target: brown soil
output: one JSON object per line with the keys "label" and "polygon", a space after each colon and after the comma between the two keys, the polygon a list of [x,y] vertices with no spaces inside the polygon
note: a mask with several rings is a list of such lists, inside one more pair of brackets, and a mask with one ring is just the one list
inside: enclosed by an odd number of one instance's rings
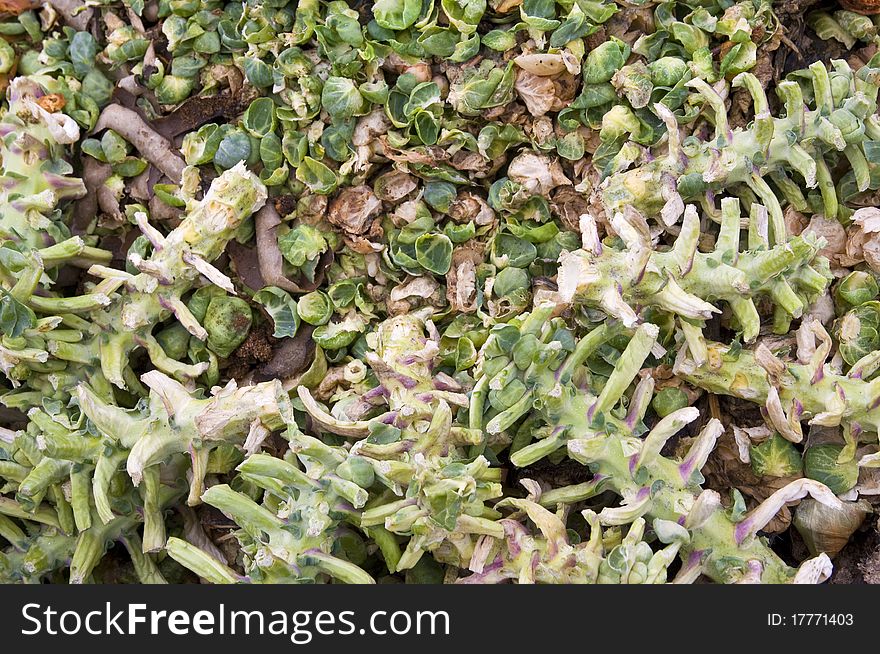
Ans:
{"label": "brown soil", "polygon": [[252,329],[245,340],[228,359],[229,365],[225,372],[226,376],[235,379],[242,378],[252,370],[256,364],[264,363],[272,357],[274,340],[266,331],[265,327],[259,326]]}
{"label": "brown soil", "polygon": [[867,522],[868,528],[855,534],[848,544],[834,560],[835,571],[832,576],[830,583],[837,584],[880,584],[880,533],[878,529],[876,520],[870,517]]}

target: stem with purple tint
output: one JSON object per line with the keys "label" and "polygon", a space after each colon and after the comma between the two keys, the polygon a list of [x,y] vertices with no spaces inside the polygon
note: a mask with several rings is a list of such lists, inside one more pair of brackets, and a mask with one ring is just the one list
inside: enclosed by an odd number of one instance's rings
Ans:
{"label": "stem with purple tint", "polygon": [[[857,91],[856,98],[836,98],[831,89],[828,67],[823,62],[816,62],[800,74],[812,83],[814,97],[807,106],[799,83],[789,80],[779,82],[776,91],[785,107],[784,116],[770,116],[768,98],[758,80],[752,73],[742,73],[733,80],[733,87],[743,87],[752,98],[757,119],[745,127],[729,129],[726,102],[716,89],[697,78],[687,83],[703,97],[714,120],[715,132],[711,140],[690,142],[686,147],[676,138],[670,138],[667,155],[645,160],[639,167],[612,175],[604,182],[602,198],[610,215],[631,206],[648,216],[661,216],[670,199],[664,194],[663,179],[670,175],[676,177],[679,200],[696,200],[737,184],[748,186],[768,209],[770,233],[774,243],[784,242],[786,233],[782,209],[776,195],[763,178],[770,177],[786,201],[798,211],[806,207],[806,200],[791,175],[803,179],[807,188],[817,188],[821,194],[826,218],[836,218],[839,204],[833,184],[822,183],[827,175],[826,155],[846,158],[859,179],[859,192],[870,188],[870,180],[865,169],[863,147],[869,136],[860,136],[848,144],[838,124],[847,127],[846,139],[853,139],[850,123],[858,125],[864,130],[876,109],[878,87],[876,70],[866,67],[856,73],[845,66],[835,65],[833,71],[838,80],[845,75]],[[670,134],[677,134],[679,128],[673,115],[661,105],[656,105],[658,115],[663,119]]]}
{"label": "stem with purple tint", "polygon": [[[696,408],[682,408],[658,422],[646,436],[643,422],[653,391],[652,381],[641,381],[627,401],[629,410],[622,419],[616,410],[651,354],[659,331],[654,325],[644,324],[637,328],[598,395],[575,382],[586,375],[583,364],[595,345],[604,342],[609,327],[601,327],[583,338],[590,346],[577,346],[567,359],[543,370],[536,365],[553,349],[553,344],[544,338],[545,353],[536,352],[534,365],[521,374],[535,399],[525,412],[537,413],[547,427],[546,435],[511,455],[511,462],[516,466],[529,465],[567,444],[569,457],[588,466],[595,477],[581,487],[551,491],[538,501],[551,509],[554,502],[566,503],[576,497],[585,499],[603,491],[612,491],[624,499],[622,505],[599,513],[598,520],[615,525],[631,523],[639,518],[667,521],[685,527],[687,537],[676,552],[687,561],[693,552],[701,552],[700,571],[713,579],[726,582],[739,580],[760,566],[764,583],[784,583],[794,578],[795,570],[788,567],[758,537],[739,543],[734,536],[735,524],[721,504],[697,504],[703,480],[700,472],[724,427],[716,420],[709,421],[681,461],[659,455],[663,445],[685,425],[700,417]],[[522,321],[523,333],[547,322],[553,307],[541,306]],[[700,510],[690,515],[696,505]]]}
{"label": "stem with purple tint", "polygon": [[[880,432],[880,380],[864,381],[857,374],[841,375],[826,370],[819,376],[810,364],[785,363],[785,370],[775,387],[784,408],[805,419],[812,419],[820,424],[850,426],[861,431]],[[733,396],[764,405],[768,400],[771,384],[767,371],[760,365],[752,351],[744,350],[733,356],[729,347],[719,343],[706,342],[710,355],[706,364],[698,366],[687,360],[680,368],[680,376],[687,382],[716,394]]]}

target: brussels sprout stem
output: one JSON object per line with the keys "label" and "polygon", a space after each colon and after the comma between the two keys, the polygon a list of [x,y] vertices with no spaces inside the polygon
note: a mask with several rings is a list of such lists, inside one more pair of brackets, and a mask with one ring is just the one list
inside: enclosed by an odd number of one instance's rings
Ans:
{"label": "brussels sprout stem", "polygon": [[857,426],[862,430],[873,432],[880,430],[880,384],[875,380],[867,383],[856,375],[839,375],[824,369],[824,361],[820,366],[821,374],[817,377],[815,366],[793,363],[783,363],[782,374],[772,381],[767,369],[761,365],[753,351],[745,350],[733,354],[729,346],[707,341],[706,346],[710,354],[708,363],[698,366],[683,352],[676,368],[685,381],[716,394],[733,396],[764,405],[773,397],[773,390],[787,413],[793,412],[799,419],[811,419],[811,424]]}
{"label": "brussels sprout stem", "polygon": [[[725,300],[731,307],[747,342],[757,338],[760,322],[755,303],[761,296],[770,297],[782,311],[783,324],[777,328],[787,332],[789,320],[798,317],[809,303],[824,291],[831,278],[827,260],[817,255],[824,242],[807,237],[794,237],[767,250],[749,250],[739,253],[740,218],[737,199],[724,198],[722,202],[721,230],[714,251],[707,253],[696,250],[700,227],[696,210],[691,204],[686,208],[682,228],[673,248],[667,252],[653,251],[645,221],[639,216],[618,214],[612,222],[627,243],[625,251],[604,247],[599,255],[585,249],[562,255],[559,282],[561,299],[576,305],[601,308],[631,326],[638,320],[630,305],[652,306],[678,314],[684,320],[703,321],[719,309],[707,301]],[[634,267],[632,261],[646,252],[644,267]],[[585,352],[593,346],[588,334]],[[756,217],[753,212],[750,219],[753,226]],[[570,373],[564,368],[562,376]]]}
{"label": "brussels sprout stem", "polygon": [[[803,177],[807,188],[819,187],[826,217],[831,218],[838,216],[838,199],[824,156],[840,151],[856,171],[860,186],[865,184],[864,166],[863,133],[875,127],[867,117],[871,115],[833,97],[827,66],[818,61],[808,67],[814,93],[814,108],[808,108],[798,83],[787,81],[778,83],[777,91],[785,106],[785,117],[769,117],[768,102],[761,84],[752,73],[740,73],[733,81],[733,85],[745,88],[753,98],[756,119],[750,126],[731,130],[727,122],[727,107],[717,91],[698,78],[686,83],[696,90],[711,108],[715,126],[715,139],[698,143],[696,147],[675,157],[657,158],[634,169],[612,175],[603,186],[602,198],[611,215],[630,205],[647,215],[658,215],[668,200],[661,195],[662,176],[672,174],[678,181],[678,191],[684,200],[695,200],[707,191],[719,191],[740,183],[748,187],[767,205],[771,220],[771,237],[776,245],[786,240],[781,208],[774,194],[763,178],[771,174],[784,174],[791,170]],[[858,95],[869,108],[876,105],[878,87],[869,67],[856,72],[835,66],[835,74],[847,74],[853,82],[860,82]],[[671,112],[658,105],[657,112],[667,123],[670,133],[677,128]]]}
{"label": "brussels sprout stem", "polygon": [[165,545],[165,551],[176,561],[202,578],[214,584],[231,584],[242,583],[243,579],[227,566],[219,562],[213,557],[194,545],[176,537],[170,537]]}
{"label": "brussels sprout stem", "polygon": [[[734,536],[736,524],[722,507],[697,501],[701,494],[699,472],[723,427],[716,421],[711,421],[703,430],[684,459],[677,461],[659,455],[664,442],[687,422],[694,420],[700,414],[692,409],[682,409],[664,419],[643,439],[634,434],[649,403],[652,385],[640,387],[639,398],[632,400],[637,412],[621,421],[612,412],[650,354],[658,333],[656,326],[647,324],[639,326],[598,397],[570,383],[560,386],[558,369],[542,369],[528,378],[537,397],[545,397],[551,390],[560,397],[557,402],[536,406],[536,410],[549,425],[555,425],[565,437],[556,442],[552,436],[537,442],[538,450],[520,450],[512,456],[512,462],[528,464],[567,441],[568,455],[589,467],[595,476],[592,481],[573,489],[557,489],[540,498],[547,505],[573,497],[588,497],[601,490],[611,490],[625,499],[622,507],[605,510],[598,518],[606,524],[629,522],[642,515],[684,525],[689,535],[681,544],[680,553],[684,560],[699,552],[702,572],[718,581],[734,581],[759,565],[761,580],[770,583],[790,582],[796,575],[759,539],[738,542]],[[546,314],[548,307],[542,307],[534,312],[540,316]],[[554,447],[543,447],[543,441],[550,441]],[[568,356],[582,358],[580,352]]]}

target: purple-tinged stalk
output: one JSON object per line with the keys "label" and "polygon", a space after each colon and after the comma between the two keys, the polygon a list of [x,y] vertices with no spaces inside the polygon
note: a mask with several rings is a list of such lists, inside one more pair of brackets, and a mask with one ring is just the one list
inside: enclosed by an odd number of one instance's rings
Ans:
{"label": "purple-tinged stalk", "polygon": [[353,561],[346,550],[346,536],[354,537],[345,525],[359,526],[360,512],[369,498],[366,489],[374,480],[372,467],[357,457],[350,457],[343,448],[328,446],[319,440],[301,433],[292,424],[287,433],[291,448],[284,460],[261,454],[253,454],[237,467],[241,480],[261,490],[263,498],[262,504],[224,484],[213,486],[202,495],[202,500],[220,510],[241,528],[235,533],[244,554],[245,576],[240,575],[202,549],[178,539],[169,539],[166,549],[173,558],[203,578],[214,583],[282,583],[337,580],[349,583],[373,583],[373,579]]}
{"label": "purple-tinged stalk", "polygon": [[[875,115],[880,70],[867,66],[854,73],[843,60],[834,60],[829,68],[821,61],[777,84],[777,93],[785,108],[785,117],[771,116],[766,95],[758,79],[752,73],[742,73],[733,80],[733,86],[745,88],[752,97],[756,118],[748,127],[731,129],[728,124],[726,103],[720,94],[703,80],[695,79],[688,82],[705,100],[715,125],[714,138],[706,141],[680,140],[676,118],[662,104],[654,105],[658,115],[666,122],[669,136],[667,153],[630,170],[612,175],[602,184],[602,199],[611,216],[628,205],[649,216],[659,216],[666,225],[674,224],[680,216],[683,201],[704,199],[707,207],[712,193],[743,185],[768,209],[770,242],[777,245],[787,240],[782,208],[776,194],[765,179],[770,179],[791,206],[797,210],[806,210],[808,204],[792,174],[796,174],[808,189],[819,188],[826,218],[838,217],[839,204],[826,157],[840,153],[850,162],[859,191],[867,190],[872,183],[864,144],[880,135],[880,122]],[[812,86],[811,106],[806,105],[799,78]],[[669,194],[664,185],[667,179],[675,180],[676,190]]]}
{"label": "purple-tinged stalk", "polygon": [[453,457],[458,447],[479,442],[480,434],[461,427],[452,426],[453,407],[468,407],[468,398],[457,383],[446,375],[434,373],[433,366],[439,352],[439,343],[425,335],[426,313],[414,313],[390,318],[380,324],[376,332],[368,337],[372,347],[364,358],[380,384],[367,393],[371,404],[382,401],[388,410],[370,420],[347,420],[331,415],[314,400],[308,388],[300,386],[297,392],[307,412],[318,427],[329,432],[356,439],[366,438],[382,423],[400,432],[400,437],[387,446],[376,444],[367,439],[356,446],[360,454],[382,458],[391,455],[423,453],[427,456]]}
{"label": "purple-tinged stalk", "polygon": [[767,210],[755,204],[749,218],[749,250],[740,253],[740,220],[739,199],[726,198],[721,201],[721,227],[712,252],[699,252],[700,221],[694,205],[686,206],[680,233],[669,251],[654,251],[647,222],[637,211],[625,210],[612,218],[612,225],[624,244],[623,250],[601,245],[564,254],[560,257],[559,292],[563,302],[600,309],[632,328],[640,320],[634,307],[654,307],[680,316],[686,338],[691,339],[700,331],[693,323],[699,324],[722,310],[715,304],[719,299],[729,305],[746,341],[751,342],[757,337],[761,321],[754,301],[765,297],[772,299],[775,308],[774,331],[785,334],[792,319],[800,317],[807,306],[827,288],[831,278],[827,259],[818,255],[824,241],[808,236],[791,238],[770,247],[765,229],[762,234],[760,217]]}
{"label": "purple-tinged stalk", "polygon": [[[96,350],[102,371],[107,380],[122,388],[126,387],[123,372],[131,352],[140,345],[146,348],[157,368],[170,374],[196,376],[205,370],[203,365],[186,366],[161,356],[161,348],[149,347],[153,343],[152,330],[157,324],[172,315],[196,338],[206,340],[207,333],[183,302],[183,296],[202,277],[227,290],[231,289],[231,281],[210,263],[219,256],[242,222],[263,205],[266,199],[265,186],[240,163],[215,179],[202,201],[192,201],[185,219],[164,238],[142,218],[139,224],[142,231],[154,239],[154,253],[148,258],[133,257],[132,264],[142,272],[125,278],[126,293],[110,310],[94,316],[94,321],[102,332],[96,343],[83,344]],[[123,276],[120,272],[95,270],[98,275],[105,274],[111,277]]]}
{"label": "purple-tinged stalk", "polygon": [[367,391],[373,401],[382,400],[387,411],[376,407],[377,416],[368,420],[346,421],[332,415],[318,404],[304,386],[297,391],[308,414],[320,429],[359,440],[351,447],[350,454],[371,465],[377,480],[391,491],[391,496],[372,503],[363,513],[359,526],[372,533],[388,533],[411,537],[403,553],[390,546],[382,551],[391,572],[412,568],[427,551],[439,558],[459,563],[481,534],[502,532],[494,520],[501,515],[484,505],[486,501],[501,496],[500,469],[490,467],[485,457],[467,460],[465,446],[482,445],[483,431],[454,425],[453,407],[468,408],[468,398],[453,378],[433,370],[440,348],[427,323],[427,314],[414,313],[390,318],[380,324],[376,333],[370,337],[372,349],[364,357],[377,379],[381,392]]}
{"label": "purple-tinged stalk", "polygon": [[[512,425],[522,416],[536,413],[552,432],[516,450],[510,457],[513,465],[526,466],[565,446],[570,457],[590,467],[595,476],[593,483],[576,491],[582,497],[610,490],[624,499],[621,507],[603,509],[598,518],[604,525],[624,525],[642,517],[680,524],[686,532],[679,553],[686,562],[699,553],[699,572],[720,582],[738,581],[760,568],[759,579],[766,583],[781,583],[798,579],[797,572],[778,558],[756,534],[772,517],[762,505],[748,518],[748,533],[740,539],[736,531],[737,525],[715,492],[701,489],[703,479],[700,472],[724,427],[715,419],[706,424],[681,461],[659,455],[665,443],[684,426],[700,417],[696,409],[685,407],[660,420],[644,437],[643,419],[653,394],[653,380],[642,380],[629,401],[628,413],[617,408],[656,344],[658,328],[651,324],[639,325],[598,394],[592,393],[589,375],[582,364],[605,339],[606,326],[600,327],[602,338],[595,339],[588,348],[573,346],[564,358],[557,356],[562,344],[550,318],[556,307],[544,304],[522,321],[520,338],[530,344],[531,357],[519,361],[518,369],[525,369],[521,376],[531,398],[525,407],[516,405],[489,419],[487,429],[498,424],[498,416],[505,416],[502,424]],[[506,349],[494,347],[487,339],[486,352],[496,355],[483,361],[483,371],[503,368],[504,357],[517,356],[519,341]],[[837,500],[820,490],[818,486],[803,488],[827,503]]]}
{"label": "purple-tinged stalk", "polygon": [[[658,584],[667,582],[667,569],[676,558],[683,543],[687,542],[687,531],[677,524],[654,520],[652,528],[666,546],[656,552],[644,540],[646,521],[640,517],[632,521],[625,536],[612,528],[603,529],[598,515],[589,509],[582,512],[589,526],[589,538],[572,545],[564,520],[532,500],[508,498],[497,505],[515,508],[517,513],[498,522],[504,531],[504,538],[483,537],[466,567],[473,573],[458,580],[460,584],[498,583],[510,580],[520,583],[641,584]],[[528,528],[525,517],[537,528],[538,534]]]}
{"label": "purple-tinged stalk", "polygon": [[204,491],[204,481],[212,451],[225,443],[242,446],[255,431],[271,431],[280,429],[293,421],[292,405],[279,380],[239,388],[231,381],[226,387],[214,389],[213,396],[199,399],[178,382],[157,371],[151,371],[141,377],[150,390],[149,402],[142,410],[128,411],[106,402],[84,384],[77,387],[76,394],[80,408],[107,442],[94,459],[92,489],[100,521],[106,524],[115,517],[106,499],[113,473],[123,464],[135,486],[142,486],[144,498],[144,518],[150,528],[145,530],[144,547],[149,551],[161,548],[165,543],[164,524],[156,500],[162,488],[159,477],[160,465],[172,455],[187,454],[190,460],[188,504],[198,504]]}
{"label": "purple-tinged stalk", "polygon": [[266,201],[266,189],[257,177],[239,163],[214,180],[202,200],[190,202],[186,218],[164,237],[149,224],[144,213],[137,216],[139,228],[153,240],[154,250],[148,259],[132,254],[132,264],[142,272],[136,275],[99,265],[91,265],[89,272],[101,280],[89,294],[72,298],[30,297],[27,301],[35,311],[57,316],[80,335],[48,328],[41,336],[44,352],[30,346],[21,351],[0,352],[0,364],[7,368],[24,360],[31,372],[26,377],[28,388],[5,396],[3,402],[27,409],[29,401],[36,399],[28,390],[47,392],[51,397],[63,392],[67,381],[71,386],[85,378],[105,397],[111,397],[110,384],[135,391],[141,388],[129,365],[131,353],[142,346],[158,370],[183,380],[193,379],[206,371],[208,363],[184,364],[167,356],[152,334],[154,328],[173,314],[195,338],[206,340],[207,332],[185,305],[183,296],[203,278],[227,290],[232,290],[231,280],[209,263],[219,256],[242,222]]}
{"label": "purple-tinged stalk", "polygon": [[485,536],[504,538],[503,526],[496,520],[502,515],[486,505],[488,501],[502,496],[500,468],[490,468],[488,460],[481,456],[468,463],[449,463],[442,466],[418,453],[409,463],[411,476],[405,498],[369,506],[361,515],[360,524],[361,528],[381,527],[393,534],[410,537],[405,549],[388,571],[393,572],[412,568],[426,552],[431,552],[436,560],[458,566],[470,559],[480,537]]}
{"label": "purple-tinged stalk", "polygon": [[[843,432],[850,442],[847,452],[853,456],[859,435],[880,433],[880,379],[866,380],[880,367],[880,359],[874,351],[856,362],[845,375],[831,371],[825,361],[830,351],[831,338],[818,323],[813,322],[800,329],[818,334],[821,343],[806,363],[784,362],[763,345],[753,350],[741,350],[719,343],[703,341],[702,346],[708,354],[704,363],[696,362],[688,347],[683,347],[679,352],[675,367],[677,374],[686,382],[716,394],[734,396],[763,405],[768,420],[781,435],[790,441],[799,442],[803,439],[801,423],[805,419],[812,425],[843,428]],[[875,457],[868,456],[862,462],[866,465],[874,465]]]}
{"label": "purple-tinged stalk", "polygon": [[64,146],[79,140],[79,128],[74,120],[62,113],[50,113],[37,102],[46,93],[38,77],[18,77],[11,82],[7,91],[8,108],[0,119],[0,201],[4,208],[0,228],[0,239],[8,239],[25,248],[44,248],[65,240],[70,234],[64,225],[51,216],[62,200],[77,199],[86,194],[86,188],[81,180],[71,176],[74,168],[64,160]]}
{"label": "purple-tinged stalk", "polygon": [[[113,519],[104,523],[92,507],[93,518],[89,526],[76,532],[66,532],[58,527],[57,513],[44,505],[35,514],[14,514],[17,519],[39,523],[29,526],[27,534],[11,521],[5,526],[13,528],[14,532],[4,529],[1,534],[12,544],[0,553],[0,580],[4,583],[36,583],[64,568],[69,568],[69,584],[87,583],[112,542],[120,542],[130,554],[135,573],[141,583],[166,583],[154,561],[144,553],[138,533],[141,523],[132,503],[134,499],[130,493],[113,499],[123,515],[114,515]],[[166,507],[178,498],[180,492],[166,487],[157,499],[161,507]],[[0,513],[0,523],[4,522]]]}

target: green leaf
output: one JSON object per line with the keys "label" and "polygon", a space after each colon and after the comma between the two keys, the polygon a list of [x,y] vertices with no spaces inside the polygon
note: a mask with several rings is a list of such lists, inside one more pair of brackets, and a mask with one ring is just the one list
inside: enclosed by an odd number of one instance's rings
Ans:
{"label": "green leaf", "polygon": [[433,27],[422,31],[417,41],[420,46],[424,49],[425,53],[431,56],[446,58],[451,56],[454,52],[459,39],[459,33],[455,30]]}
{"label": "green leaf", "polygon": [[281,148],[282,146],[282,153],[287,161],[291,166],[298,167],[303,161],[308,151],[308,140],[306,136],[299,132],[289,131],[285,131],[282,137]]}
{"label": "green leaf", "polygon": [[625,64],[630,52],[629,45],[612,36],[611,39],[603,43],[588,53],[582,71],[584,84],[596,84],[609,82],[617,71]]}
{"label": "green leaf", "polygon": [[456,46],[454,53],[449,59],[455,63],[461,63],[470,60],[478,54],[481,42],[479,34],[475,32],[468,37],[462,39]]}
{"label": "green leaf", "polygon": [[194,87],[194,79],[187,77],[183,77],[171,75],[166,75],[156,89],[155,92],[157,100],[162,104],[176,104],[186,99],[190,94]]}
{"label": "green leaf", "polygon": [[4,335],[11,338],[17,338],[26,330],[32,328],[36,325],[36,317],[34,313],[31,309],[14,298],[9,292],[0,287],[0,331]]}
{"label": "green leaf", "polygon": [[329,323],[316,327],[313,333],[313,340],[325,350],[337,350],[352,344],[360,334],[366,330],[367,324],[364,318],[358,314],[351,312],[343,321]]}
{"label": "green leaf", "polygon": [[274,133],[270,133],[260,139],[259,152],[260,158],[265,168],[269,170],[274,170],[280,167],[284,164],[284,159],[281,139]]}
{"label": "green leaf", "polygon": [[242,125],[247,132],[252,136],[260,138],[274,132],[276,124],[275,108],[275,104],[271,98],[261,97],[252,101],[242,118]]}
{"label": "green leaf", "polygon": [[508,296],[517,291],[526,290],[530,287],[530,278],[527,272],[520,268],[508,267],[497,274],[493,287],[493,294],[497,297],[503,297]]}
{"label": "green leaf", "polygon": [[207,32],[194,39],[192,46],[195,52],[205,54],[215,54],[219,52],[221,48],[220,37],[216,32]]}
{"label": "green leaf", "polygon": [[114,173],[122,177],[129,178],[134,177],[142,173],[148,167],[148,162],[142,158],[131,156],[127,156],[121,161],[111,166]]}
{"label": "green leaf", "polygon": [[753,68],[757,62],[757,47],[753,42],[749,41],[748,43],[740,43],[734,46],[729,50],[720,63],[719,70],[721,75],[730,77]]}
{"label": "green leaf", "polygon": [[102,162],[106,163],[107,161],[101,142],[97,139],[91,138],[81,141],[81,148],[82,152]]}
{"label": "green leaf", "polygon": [[332,170],[322,163],[310,157],[306,156],[302,161],[296,172],[296,178],[307,186],[313,192],[320,195],[328,195],[335,189],[338,183],[336,175]]}
{"label": "green leaf", "polygon": [[778,434],[774,434],[771,438],[756,446],[750,446],[750,458],[752,470],[759,476],[786,477],[800,474],[803,467],[801,456],[793,444]]}
{"label": "green leaf", "polygon": [[279,248],[284,258],[295,268],[301,268],[311,261],[318,259],[322,253],[328,249],[328,244],[321,231],[307,224],[299,224],[278,239]]}
{"label": "green leaf", "polygon": [[299,326],[300,320],[297,309],[297,302],[289,293],[277,287],[270,286],[264,288],[253,296],[254,300],[263,306],[272,319],[274,324],[273,336],[279,338],[295,336]]}
{"label": "green leaf", "polygon": [[593,23],[600,24],[604,23],[617,13],[619,9],[615,3],[610,3],[602,1],[592,0],[576,0],[576,4]]}
{"label": "green leaf", "polygon": [[497,236],[492,244],[491,261],[499,270],[510,266],[518,268],[527,268],[537,256],[537,250],[535,245],[524,239],[508,234],[501,233]]}
{"label": "green leaf", "polygon": [[94,37],[87,31],[75,32],[71,39],[69,49],[69,56],[75,72],[77,76],[82,77],[95,67],[96,58],[99,50],[98,44]]}
{"label": "green leaf", "polygon": [[104,161],[113,164],[122,162],[125,158],[128,152],[128,144],[123,137],[113,130],[107,129],[101,139],[101,145],[104,156]]}
{"label": "green leaf", "polygon": [[259,59],[249,56],[241,59],[241,65],[249,82],[253,85],[259,88],[263,88],[271,86],[273,82],[272,70],[268,65]]}
{"label": "green leaf", "polygon": [[350,279],[345,279],[330,286],[328,290],[329,296],[336,308],[341,309],[350,306],[354,301],[357,291],[358,282]]}
{"label": "green leaf", "polygon": [[246,301],[241,298],[222,295],[212,299],[208,305],[204,318],[201,322],[208,333],[207,345],[209,349],[219,356],[225,358],[230,356],[246,339],[252,324],[252,310]]}
{"label": "green leaf", "polygon": [[709,37],[704,31],[697,27],[680,22],[675,22],[670,25],[670,30],[674,39],[683,45],[686,51],[691,54],[709,45]]}
{"label": "green leaf", "polygon": [[359,47],[363,44],[364,39],[357,11],[347,6],[345,2],[329,2],[325,23],[327,27],[331,29],[334,34],[341,42],[352,46]]}
{"label": "green leaf", "polygon": [[451,240],[443,234],[424,234],[417,239],[415,243],[416,259],[423,268],[438,275],[445,275],[450,268],[453,248]]}
{"label": "green leaf", "polygon": [[478,115],[482,110],[506,104],[512,100],[515,77],[513,62],[509,62],[505,68],[497,68],[492,61],[485,60],[477,67],[466,68],[460,78],[451,85],[448,101],[461,113],[471,116]]}
{"label": "green leaf", "polygon": [[461,514],[463,502],[463,498],[459,495],[450,491],[442,498],[434,498],[431,504],[435,504],[434,511],[431,516],[432,520],[444,528],[451,531],[455,529],[458,518]]}
{"label": "green leaf", "polygon": [[859,475],[858,460],[854,457],[843,462],[839,461],[843,446],[831,443],[809,447],[804,454],[804,473],[806,477],[820,482],[829,487],[834,494],[841,494],[847,492],[857,483]]}
{"label": "green leaf", "polygon": [[582,38],[595,32],[598,28],[589,22],[584,14],[575,14],[573,13],[556,29],[553,32],[550,39],[550,46],[554,48],[560,48],[564,46],[572,40]]}
{"label": "green leaf", "polygon": [[441,6],[449,21],[457,30],[463,34],[470,34],[474,33],[487,8],[487,4],[486,0],[441,0]]}
{"label": "green leaf", "polygon": [[480,130],[477,140],[477,146],[481,154],[489,160],[493,160],[499,158],[511,147],[527,140],[521,129],[513,125],[503,125],[499,123],[489,123]]}
{"label": "green leaf", "polygon": [[378,80],[373,82],[367,82],[360,84],[358,88],[362,96],[371,103],[378,104],[387,104],[389,93],[389,88],[387,84],[384,80]]}
{"label": "green leaf", "polygon": [[349,159],[354,149],[352,145],[352,138],[355,125],[354,119],[353,119],[331,125],[322,131],[321,140],[321,144],[325,150],[325,154],[332,159],[341,163]]}
{"label": "green leaf", "polygon": [[486,47],[499,52],[504,52],[513,48],[516,44],[516,32],[513,30],[503,30],[497,29],[487,32],[482,38],[482,42]]}
{"label": "green leaf", "polygon": [[455,360],[456,371],[460,372],[471,368],[477,362],[477,350],[471,340],[467,337],[463,337],[458,340],[456,347]]}
{"label": "green leaf", "polygon": [[214,163],[222,169],[229,169],[240,162],[248,160],[251,155],[251,142],[249,136],[242,131],[236,130],[226,135],[220,143],[214,157]]}
{"label": "green leaf", "polygon": [[443,227],[443,233],[455,244],[461,244],[473,238],[476,234],[476,226],[472,221],[462,224],[456,224],[450,221]]}
{"label": "green leaf", "polygon": [[163,202],[171,206],[181,208],[185,207],[185,201],[176,195],[178,189],[175,185],[169,184],[156,184],[153,189],[157,197]]}
{"label": "green leaf", "polygon": [[353,80],[344,77],[332,76],[325,81],[321,95],[321,104],[334,120],[342,120],[366,113],[369,108],[369,104],[361,94],[357,86]]}
{"label": "green leaf", "polygon": [[451,183],[443,181],[430,181],[425,184],[423,199],[433,209],[441,213],[446,213],[449,211],[451,204],[457,196],[457,189],[455,185]]}
{"label": "green leaf", "polygon": [[440,90],[437,84],[433,82],[424,82],[416,86],[410,93],[408,101],[403,108],[404,117],[411,118],[421,110],[425,110],[441,102],[441,97]]}
{"label": "green leaf", "polygon": [[745,516],[747,512],[747,506],[741,492],[734,487],[731,491],[731,496],[730,519],[736,523],[740,522]]}
{"label": "green leaf", "polygon": [[570,132],[557,142],[557,151],[559,155],[565,159],[572,161],[576,161],[582,158],[585,153],[585,145],[584,140],[579,132]]}
{"label": "green leaf", "polygon": [[689,401],[687,395],[680,389],[676,387],[667,387],[656,393],[651,403],[652,407],[661,418],[665,417],[677,410],[689,406]]}
{"label": "green leaf", "polygon": [[420,15],[422,4],[421,0],[378,0],[373,4],[372,12],[377,24],[386,29],[398,31],[406,29],[414,24]]}
{"label": "green leaf", "polygon": [[224,137],[231,129],[226,125],[220,127],[212,122],[203,126],[196,131],[185,134],[181,150],[188,165],[202,165],[212,161]]}
{"label": "green leaf", "polygon": [[322,291],[315,291],[304,295],[298,300],[298,311],[301,318],[306,322],[313,325],[318,326],[325,324],[329,321],[332,316],[334,307],[330,297]]}
{"label": "green leaf", "polygon": [[429,145],[434,145],[437,141],[440,131],[440,123],[438,119],[429,112],[425,111],[419,113],[415,116],[414,123],[416,133],[422,144]]}
{"label": "green leaf", "polygon": [[400,441],[402,430],[391,425],[375,421],[370,421],[368,428],[370,433],[366,440],[367,443],[378,445],[390,444]]}
{"label": "green leaf", "polygon": [[435,226],[435,221],[429,211],[424,210],[424,205],[418,204],[416,212],[416,218],[403,227],[398,234],[397,239],[400,243],[408,245],[415,244],[418,238],[432,231]]}

